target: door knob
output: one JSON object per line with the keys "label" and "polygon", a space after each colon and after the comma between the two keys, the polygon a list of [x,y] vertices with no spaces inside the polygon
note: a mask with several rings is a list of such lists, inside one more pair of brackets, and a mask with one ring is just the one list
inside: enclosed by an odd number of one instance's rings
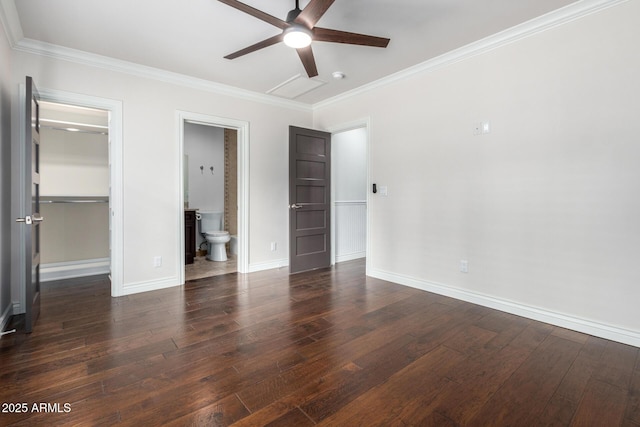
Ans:
{"label": "door knob", "polygon": [[304,206],[299,205],[294,203],[295,204],[289,205],[290,209],[299,209],[303,207]]}

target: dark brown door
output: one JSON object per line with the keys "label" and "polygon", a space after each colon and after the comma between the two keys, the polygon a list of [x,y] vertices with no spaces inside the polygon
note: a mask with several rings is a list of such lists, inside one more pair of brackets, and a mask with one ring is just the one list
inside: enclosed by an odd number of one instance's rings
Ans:
{"label": "dark brown door", "polygon": [[290,126],[289,133],[289,147],[290,151],[289,164],[290,215],[289,219],[290,233],[290,272],[293,273],[330,266],[330,159],[331,137],[330,133]]}
{"label": "dark brown door", "polygon": [[40,223],[43,219],[40,214],[40,177],[39,173],[40,139],[39,112],[40,114],[39,95],[32,78],[27,76],[26,80],[25,125],[25,163],[24,167],[25,173],[25,202],[24,207],[25,217],[15,220],[22,223],[25,228],[24,236],[25,250],[25,332],[30,333],[40,313]]}

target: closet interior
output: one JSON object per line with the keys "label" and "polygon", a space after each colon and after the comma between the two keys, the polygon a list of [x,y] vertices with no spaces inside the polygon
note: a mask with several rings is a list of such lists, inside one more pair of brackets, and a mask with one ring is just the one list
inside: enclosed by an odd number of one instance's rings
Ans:
{"label": "closet interior", "polygon": [[40,175],[41,179],[40,210],[44,220],[41,226],[41,278],[43,282],[69,278],[110,273],[110,227],[109,202],[110,180],[108,122],[109,118],[107,111],[54,103],[42,102],[40,113],[41,134],[40,155]]}

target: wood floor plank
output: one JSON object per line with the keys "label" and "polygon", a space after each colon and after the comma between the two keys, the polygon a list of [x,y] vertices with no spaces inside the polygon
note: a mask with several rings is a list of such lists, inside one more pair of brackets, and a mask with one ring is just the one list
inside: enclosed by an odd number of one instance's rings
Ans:
{"label": "wood floor plank", "polygon": [[539,418],[540,423],[544,425],[569,425],[574,416],[580,402],[597,366],[597,362],[587,356],[583,353],[580,353],[558,387]]}
{"label": "wood floor plank", "polygon": [[330,375],[323,377],[316,394],[305,390],[298,394],[305,396],[305,401],[299,403],[300,409],[316,422],[321,421],[349,403],[368,390],[384,382],[392,375],[405,367],[415,359],[417,355],[411,354],[410,343],[415,339],[407,335],[403,335],[384,346],[356,360],[341,372],[348,375]]}
{"label": "wood floor plank", "polygon": [[595,426],[602,425],[620,425],[624,419],[624,415],[627,395],[625,391],[614,385],[599,380],[594,377],[588,383],[585,393],[573,419],[571,425],[576,426],[580,426],[591,425]]}
{"label": "wood floor plank", "polygon": [[[404,330],[416,322],[416,318],[420,317],[419,312],[409,315],[405,311],[404,315],[377,328],[375,334],[369,333],[344,343],[333,351],[331,359],[325,356],[327,348],[321,344],[323,351],[305,363],[279,375],[266,378],[250,388],[239,393],[240,398],[251,411],[255,411],[292,392],[301,387],[312,377],[321,377],[334,370],[338,369],[350,361],[376,350],[395,338],[398,330]],[[320,341],[308,345],[314,348]],[[375,316],[374,322],[378,322],[379,318]],[[306,354],[302,349],[301,354]],[[365,322],[371,318],[362,320]]]}
{"label": "wood floor plank", "polygon": [[264,425],[271,427],[287,427],[296,426],[302,427],[315,425],[315,423],[309,419],[306,415],[297,408],[294,408],[289,412],[274,420]]}
{"label": "wood floor plank", "polygon": [[490,423],[521,425],[533,425],[540,416],[558,386],[568,371],[581,348],[580,344],[552,336],[548,336],[543,343],[538,346],[531,355],[497,391],[492,397],[474,416],[468,424],[480,426]]}
{"label": "wood floor plank", "polygon": [[[475,325],[486,329],[495,331],[497,335],[485,344],[484,349],[487,350],[498,350],[510,344],[514,338],[521,334],[526,328],[533,323],[533,321],[517,316],[508,315],[509,317],[500,316],[500,322],[502,326],[497,330],[490,327],[488,328],[480,323],[486,318],[492,316],[490,315],[482,318],[480,322],[475,323]],[[506,315],[506,313],[502,313],[501,314]]]}
{"label": "wood floor plank", "polygon": [[490,331],[473,325],[469,325],[461,330],[444,345],[463,354],[469,355],[479,352],[487,343],[498,335],[496,332]]}
{"label": "wood floor plank", "polygon": [[171,421],[163,420],[162,422],[163,426],[168,427],[199,426],[229,426],[250,415],[248,411],[235,395],[229,395],[219,401],[183,416],[177,418]]}
{"label": "wood floor plank", "polygon": [[445,375],[459,385],[447,393],[440,393],[435,411],[449,419],[461,425],[467,424],[472,418],[527,359],[532,353],[532,349],[514,345],[508,345],[502,348],[473,355],[468,355],[464,362]]}
{"label": "wood floor plank", "polygon": [[606,346],[599,364],[594,373],[595,378],[623,389],[627,389],[634,369],[639,352],[638,348],[623,344],[612,342],[608,342]]}
{"label": "wood floor plank", "polygon": [[631,379],[626,410],[625,415],[625,419],[633,423],[640,425],[640,371],[636,370],[633,374]]}
{"label": "wood floor plank", "polygon": [[[640,355],[637,348],[586,335],[461,301],[365,276],[365,260],[355,260],[329,268],[290,276],[285,268],[247,274],[231,274],[189,282],[183,287],[112,298],[107,277],[76,279],[43,284],[41,314],[33,334],[11,334],[0,339],[0,402],[70,404],[69,413],[0,413],[0,426],[68,425],[200,425],[204,426],[323,425],[347,426],[596,425],[640,427]],[[16,316],[13,324],[20,327],[21,317]]]}
{"label": "wood floor plank", "polygon": [[[399,424],[403,422],[411,425],[418,413],[422,418],[424,408],[440,393],[454,384],[446,378],[441,371],[449,369],[464,360],[464,355],[443,346],[439,346],[392,376],[388,381],[364,393],[356,399],[323,421],[321,425],[332,426],[361,425],[374,426]],[[417,377],[420,381],[411,381]],[[371,408],[383,408],[378,411]]]}

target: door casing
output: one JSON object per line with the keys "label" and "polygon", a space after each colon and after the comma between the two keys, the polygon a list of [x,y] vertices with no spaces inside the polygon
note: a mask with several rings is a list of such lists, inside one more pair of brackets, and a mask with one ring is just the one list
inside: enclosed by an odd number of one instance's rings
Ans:
{"label": "door casing", "polygon": [[[108,131],[111,142],[109,153],[110,175],[110,206],[112,225],[110,238],[111,242],[110,266],[111,272],[111,295],[115,297],[123,295],[124,240],[123,235],[123,168],[122,101],[44,88],[38,88],[41,101],[101,109],[109,112],[110,118]],[[20,266],[11,272],[14,283],[22,284],[26,279],[24,270],[26,263],[24,248],[24,229],[19,227],[17,235],[11,236],[21,243],[18,251],[12,251],[12,264]],[[20,160],[17,173],[14,177],[21,195],[25,194],[24,163],[24,149],[20,148],[18,155]],[[12,294],[17,296],[17,301],[14,301],[13,314],[24,313],[26,298],[24,286],[12,289]],[[23,196],[20,196],[11,203],[19,207],[19,211],[13,213],[15,217],[23,217],[22,207],[24,203]],[[19,102],[21,112],[26,108],[25,85],[21,83]],[[18,140],[23,141],[25,137],[24,132],[24,118],[21,114],[19,119],[20,123]]]}

